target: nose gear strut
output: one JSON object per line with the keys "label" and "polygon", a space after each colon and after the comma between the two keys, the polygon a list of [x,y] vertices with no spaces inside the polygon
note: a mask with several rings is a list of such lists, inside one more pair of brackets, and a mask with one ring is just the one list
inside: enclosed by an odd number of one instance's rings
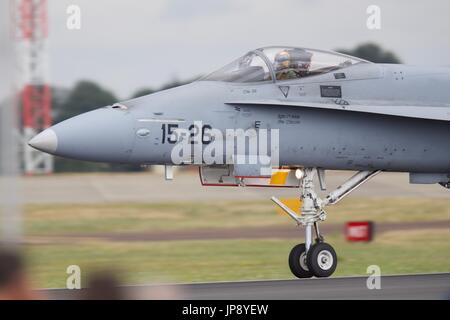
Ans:
{"label": "nose gear strut", "polygon": [[[315,191],[314,180],[315,174],[319,171],[319,178],[321,186],[325,184],[324,181],[323,172],[315,168],[303,168],[303,177],[300,183],[300,199],[302,203],[300,216],[274,196],[271,200],[276,204],[284,211],[300,226],[305,226],[305,244],[298,245],[292,249],[289,258],[289,265],[291,270],[294,275],[300,278],[308,278],[313,276],[320,277],[330,277],[334,272],[337,265],[337,258],[334,249],[328,244],[324,242],[324,238],[319,231],[319,222],[326,220],[327,215],[324,209],[327,206],[336,204],[345,197],[376,175],[381,172],[380,170],[374,171],[361,171],[357,173],[336,189],[327,195],[325,199],[321,199]],[[313,227],[316,235],[314,243],[312,239]]]}

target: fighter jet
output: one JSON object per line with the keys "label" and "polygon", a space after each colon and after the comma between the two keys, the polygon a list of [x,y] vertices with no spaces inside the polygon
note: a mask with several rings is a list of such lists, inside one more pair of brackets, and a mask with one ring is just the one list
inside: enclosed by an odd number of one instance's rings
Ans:
{"label": "fighter jet", "polygon": [[[437,184],[450,189],[450,68],[409,66],[397,64],[378,64],[336,52],[294,47],[266,47],[251,51],[225,67],[187,85],[105,107],[80,115],[49,128],[32,139],[28,145],[56,156],[88,161],[150,165],[167,165],[167,178],[171,178],[170,168],[174,165],[195,165],[199,167],[201,181],[204,186],[287,187],[300,190],[301,209],[298,213],[277,198],[271,199],[299,225],[305,227],[305,242],[293,248],[289,256],[289,267],[297,278],[330,277],[337,267],[336,252],[319,231],[319,223],[326,220],[326,207],[337,203],[351,192],[382,171],[409,173],[411,184]],[[325,197],[318,197],[319,190],[326,190],[326,170],[355,170],[355,175]]]}

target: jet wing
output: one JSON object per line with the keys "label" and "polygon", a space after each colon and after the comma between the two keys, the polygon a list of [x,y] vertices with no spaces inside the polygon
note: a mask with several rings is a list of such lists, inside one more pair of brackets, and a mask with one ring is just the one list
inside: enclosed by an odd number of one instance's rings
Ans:
{"label": "jet wing", "polygon": [[343,103],[343,101],[338,99],[335,103],[328,104],[311,102],[299,101],[264,100],[247,100],[226,102],[226,104],[236,106],[287,106],[325,109],[338,110],[352,112],[360,112],[378,114],[414,118],[445,121],[450,121],[450,106],[424,106],[402,105],[377,105],[353,104]]}

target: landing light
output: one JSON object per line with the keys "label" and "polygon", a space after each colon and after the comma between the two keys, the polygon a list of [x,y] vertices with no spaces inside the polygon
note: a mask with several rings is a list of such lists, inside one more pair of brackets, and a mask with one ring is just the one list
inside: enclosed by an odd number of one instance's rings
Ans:
{"label": "landing light", "polygon": [[299,180],[300,180],[304,177],[304,173],[303,170],[299,169],[297,169],[295,173],[296,178]]}

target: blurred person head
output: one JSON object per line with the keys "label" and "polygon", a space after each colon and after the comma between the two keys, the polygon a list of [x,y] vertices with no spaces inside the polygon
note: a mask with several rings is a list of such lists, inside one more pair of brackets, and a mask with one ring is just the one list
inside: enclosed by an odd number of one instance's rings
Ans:
{"label": "blurred person head", "polygon": [[0,248],[0,300],[27,300],[38,299],[40,298],[33,290],[28,279],[25,266],[25,262],[20,253],[16,250]]}
{"label": "blurred person head", "polygon": [[123,289],[119,286],[119,282],[115,275],[112,271],[104,271],[100,272],[96,272],[89,277],[88,284],[87,288],[83,292],[81,299],[84,300],[122,300],[126,299]]}

